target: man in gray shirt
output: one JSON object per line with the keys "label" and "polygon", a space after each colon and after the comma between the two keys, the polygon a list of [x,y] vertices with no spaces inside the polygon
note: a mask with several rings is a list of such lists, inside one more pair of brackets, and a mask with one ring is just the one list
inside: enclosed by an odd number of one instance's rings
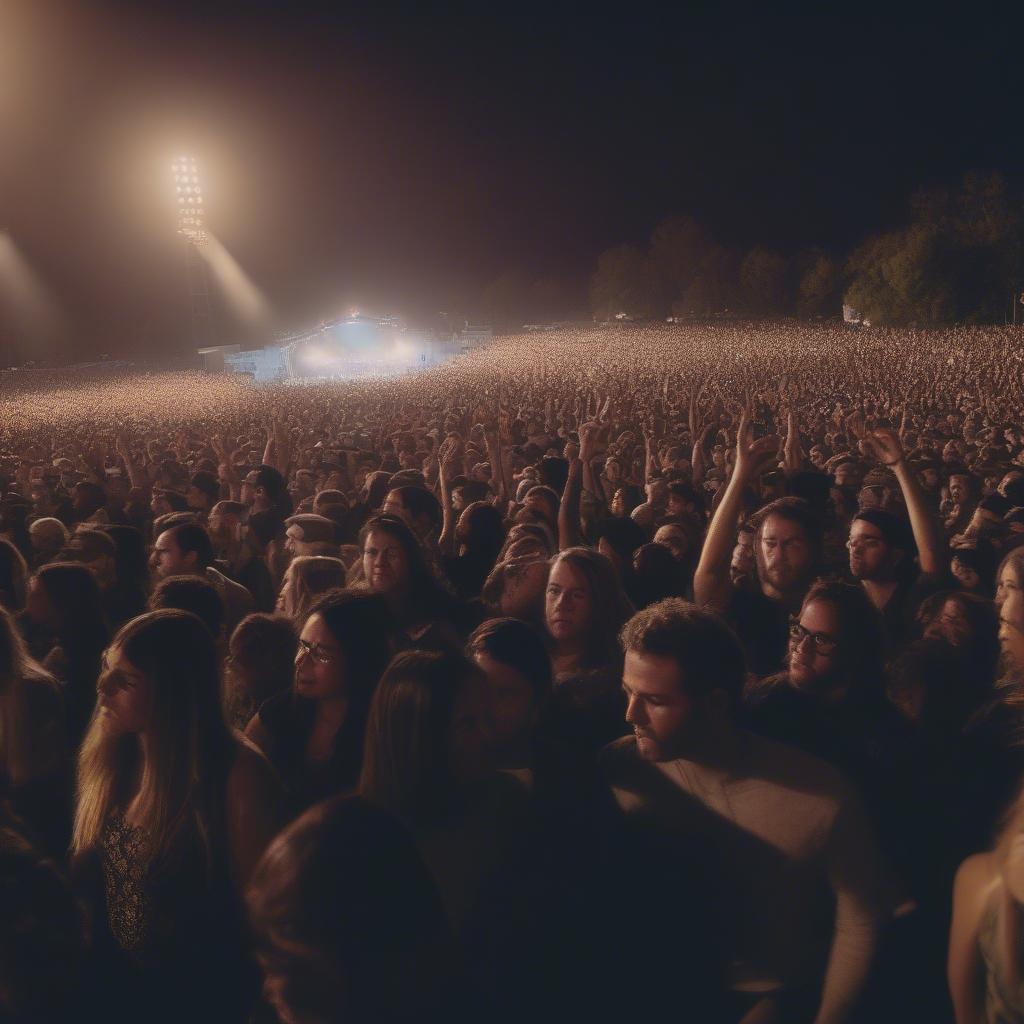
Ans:
{"label": "man in gray shirt", "polygon": [[883,917],[884,873],[860,800],[850,784],[830,765],[785,746],[755,736],[737,727],[732,714],[746,677],[743,653],[734,634],[718,616],[678,599],[667,599],[636,614],[620,635],[625,653],[623,684],[628,703],[626,718],[635,733],[607,747],[602,756],[604,778],[620,811],[634,820],[648,820],[660,830],[711,844],[720,877],[713,905],[719,908],[719,937],[725,944],[737,1021],[747,1024],[801,1020],[830,1024],[848,1019],[867,978]]}

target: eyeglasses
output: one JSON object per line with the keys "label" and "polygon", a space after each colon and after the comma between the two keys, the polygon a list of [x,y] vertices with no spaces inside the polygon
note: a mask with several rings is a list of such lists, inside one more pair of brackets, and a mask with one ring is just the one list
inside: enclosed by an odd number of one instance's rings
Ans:
{"label": "eyeglasses", "polygon": [[799,647],[807,636],[812,639],[816,652],[826,656],[832,654],[838,646],[838,640],[829,634],[821,633],[813,633],[802,626],[798,621],[791,619],[789,627],[789,634],[791,645]]}
{"label": "eyeglasses", "polygon": [[300,650],[304,655],[308,655],[315,663],[323,665],[331,664],[335,656],[331,653],[326,651],[318,644],[299,639],[297,642]]}
{"label": "eyeglasses", "polygon": [[868,550],[876,550],[883,542],[882,538],[863,537],[847,539],[846,545],[847,549],[852,551],[861,549]]}

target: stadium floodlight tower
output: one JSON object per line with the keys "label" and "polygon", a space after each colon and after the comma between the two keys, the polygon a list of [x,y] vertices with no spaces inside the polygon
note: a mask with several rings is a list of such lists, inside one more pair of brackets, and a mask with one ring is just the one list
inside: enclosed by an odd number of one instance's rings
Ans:
{"label": "stadium floodlight tower", "polygon": [[172,171],[177,212],[177,232],[184,242],[187,285],[189,298],[193,347],[197,349],[215,345],[207,265],[202,251],[206,241],[204,200],[195,156],[180,156],[172,165]]}

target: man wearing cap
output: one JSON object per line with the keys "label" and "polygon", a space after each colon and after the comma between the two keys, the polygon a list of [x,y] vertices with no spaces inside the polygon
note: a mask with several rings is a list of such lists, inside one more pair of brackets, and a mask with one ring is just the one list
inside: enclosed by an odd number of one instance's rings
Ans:
{"label": "man wearing cap", "polygon": [[276,596],[269,570],[262,556],[265,547],[248,523],[248,507],[239,501],[223,500],[216,503],[211,509],[207,526],[217,559],[217,568],[227,576],[247,589],[252,596],[258,612],[273,612]]}
{"label": "man wearing cap", "polygon": [[329,518],[311,513],[305,513],[289,517],[286,521],[285,548],[291,558],[310,555],[321,556],[338,557],[338,546],[335,540],[335,525]]}
{"label": "man wearing cap", "polygon": [[[916,474],[907,461],[900,441],[895,432],[887,428],[878,428],[862,441],[863,450],[892,471],[901,489],[910,523],[890,511],[881,509],[862,509],[852,520],[848,543],[850,572],[861,584],[875,607],[883,614],[889,653],[896,653],[910,637],[917,608],[930,591],[937,589],[943,574],[943,554],[938,529]],[[916,548],[917,566],[913,562]]]}

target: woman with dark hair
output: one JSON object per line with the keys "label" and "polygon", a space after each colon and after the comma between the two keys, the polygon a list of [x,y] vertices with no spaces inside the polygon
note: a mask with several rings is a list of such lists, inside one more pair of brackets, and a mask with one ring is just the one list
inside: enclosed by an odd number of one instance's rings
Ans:
{"label": "woman with dark hair", "polygon": [[391,654],[391,629],[386,601],[379,595],[356,591],[333,591],[314,604],[299,636],[292,688],[268,699],[249,723],[246,733],[271,760],[288,790],[290,808],[294,816],[319,800],[350,791],[357,783],[362,762],[366,718],[374,690]]}
{"label": "woman with dark hair", "polygon": [[554,683],[550,725],[566,744],[588,757],[625,732],[621,676],[622,657],[617,634],[634,610],[609,559],[591,549],[576,546],[561,552],[551,561],[545,597],[545,622]]}
{"label": "woman with dark hair", "polygon": [[25,559],[15,545],[5,538],[0,537],[0,606],[15,615],[21,612],[24,606],[28,576],[28,568]]}
{"label": "woman with dark hair", "polygon": [[442,556],[442,569],[461,600],[468,601],[480,596],[485,580],[493,568],[504,543],[505,537],[501,514],[490,502],[478,501],[467,506],[458,518],[454,538],[458,548],[458,554]]}
{"label": "woman with dark hair", "polygon": [[363,580],[370,591],[383,597],[404,638],[404,645],[424,649],[458,649],[461,645],[453,620],[457,611],[455,599],[440,578],[414,534],[400,518],[389,515],[381,515],[370,518],[360,533]]}
{"label": "woman with dark hair", "polygon": [[193,614],[165,609],[140,616],[121,628],[108,649],[99,685],[100,701],[79,755],[78,794],[72,846],[76,876],[92,920],[94,962],[91,969],[105,1000],[105,1020],[117,1021],[246,1020],[253,999],[255,976],[248,956],[239,899],[252,869],[279,825],[280,787],[264,758],[228,729],[222,712],[216,646],[207,629]]}
{"label": "woman with dark hair", "polygon": [[397,1024],[462,1018],[452,1012],[453,951],[448,925],[438,891],[408,832],[390,815],[356,796],[324,801],[302,815],[273,841],[254,873],[248,894],[249,917],[257,937],[258,955],[265,972],[264,992],[281,1020],[304,1024],[343,1020],[347,1024]]}
{"label": "woman with dark hair", "polygon": [[29,581],[26,603],[26,617],[31,625],[45,631],[49,648],[42,658],[43,665],[63,684],[69,741],[72,752],[77,750],[93,713],[96,701],[96,683],[100,672],[102,653],[109,639],[109,632],[102,608],[100,591],[93,573],[86,566],[76,563],[52,563],[42,567]]}
{"label": "woman with dark hair", "polygon": [[50,855],[61,858],[65,855],[70,831],[71,803],[70,761],[62,696],[58,684],[29,654],[12,616],[0,607],[0,805],[6,803]]}
{"label": "woman with dark hair", "polygon": [[483,893],[509,855],[512,842],[521,836],[527,802],[524,790],[513,779],[489,771],[490,711],[481,672],[459,653],[410,651],[397,654],[387,669],[374,696],[367,725],[365,753],[359,787],[361,796],[394,814],[413,831],[422,855],[437,882],[455,932],[466,937],[488,914],[481,915]]}
{"label": "woman with dark hair", "polygon": [[112,629],[117,629],[126,622],[145,611],[150,578],[147,551],[142,533],[131,525],[111,525],[103,527],[103,532],[113,540],[116,550],[114,561],[114,582],[103,597],[106,611]]}
{"label": "woman with dark hair", "polygon": [[285,616],[254,612],[242,620],[230,637],[226,662],[225,703],[230,724],[242,730],[262,705],[272,697],[289,689],[293,682],[297,635],[293,623]]}

